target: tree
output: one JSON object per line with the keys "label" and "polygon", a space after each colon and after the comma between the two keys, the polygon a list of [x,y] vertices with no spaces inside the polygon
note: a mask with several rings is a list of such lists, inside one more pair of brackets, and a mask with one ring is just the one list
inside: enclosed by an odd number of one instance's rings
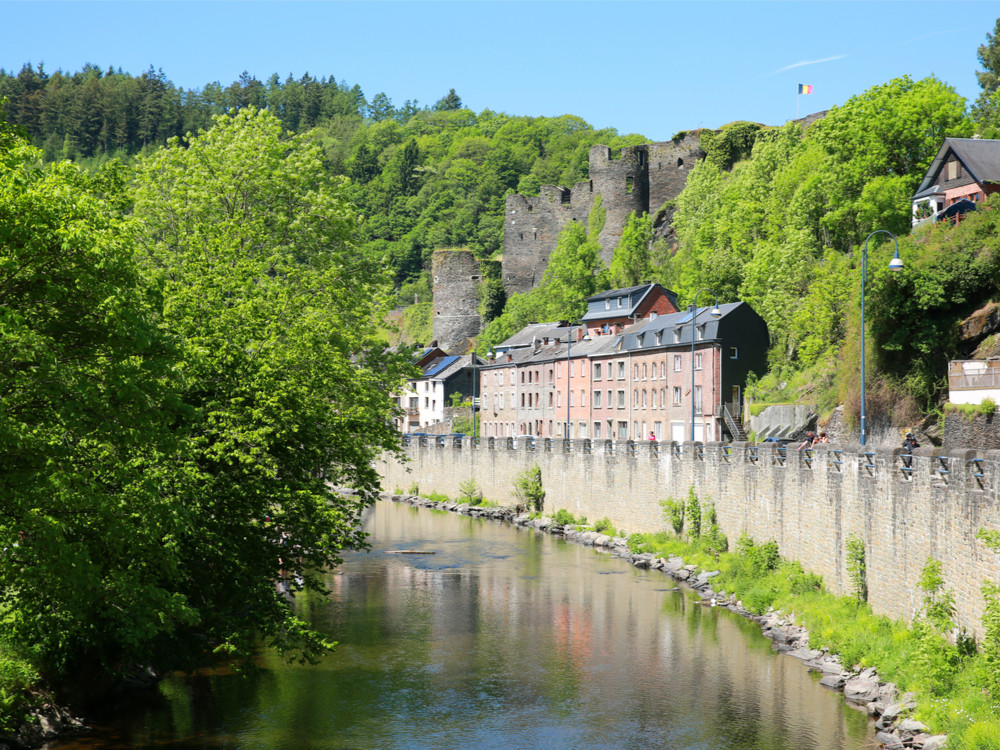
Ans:
{"label": "tree", "polygon": [[[149,281],[164,297],[161,326],[181,340],[184,378],[183,398],[192,410],[191,419],[178,427],[185,444],[171,479],[174,500],[183,510],[183,526],[171,537],[178,554],[172,570],[176,593],[197,615],[190,627],[164,638],[178,658],[199,654],[202,643],[234,655],[249,655],[258,632],[279,648],[309,659],[329,644],[295,618],[276,585],[323,591],[322,572],[340,561],[339,551],[364,545],[359,513],[378,491],[375,456],[398,448],[398,436],[390,425],[394,407],[388,395],[401,387],[406,366],[401,356],[385,352],[371,325],[388,309],[389,289],[382,271],[352,246],[356,218],[344,198],[345,182],[324,171],[319,147],[300,137],[288,136],[272,113],[248,107],[232,116],[218,116],[212,129],[149,155],[139,163],[135,192],[136,237]],[[335,495],[330,486],[354,487],[358,495]]]}
{"label": "tree", "polygon": [[982,91],[973,108],[973,115],[981,129],[987,130],[984,137],[996,137],[997,133],[992,132],[1000,128],[1000,19],[998,19],[992,34],[986,34],[987,43],[978,48],[977,57],[984,70],[975,72]]}
{"label": "tree", "polygon": [[453,87],[444,97],[436,102],[433,109],[437,111],[452,111],[461,109],[463,105],[461,100]]}
{"label": "tree", "polygon": [[635,286],[650,280],[653,272],[651,257],[652,231],[652,219],[649,215],[637,216],[633,213],[629,217],[623,229],[622,235],[615,249],[609,271],[611,289]]}
{"label": "tree", "polygon": [[39,153],[6,131],[0,122],[0,343],[0,497],[4,497],[0,528],[0,608],[4,613],[0,634],[5,649],[24,654],[49,678],[73,673],[81,680],[93,679],[96,672],[120,672],[138,663],[152,664],[162,656],[154,644],[197,619],[197,610],[172,584],[177,571],[177,546],[188,512],[170,496],[167,467],[178,446],[169,426],[185,418],[176,391],[180,378],[171,338],[155,326],[155,295],[146,294],[128,239],[129,230],[95,195],[81,170],[66,163],[38,168]]}

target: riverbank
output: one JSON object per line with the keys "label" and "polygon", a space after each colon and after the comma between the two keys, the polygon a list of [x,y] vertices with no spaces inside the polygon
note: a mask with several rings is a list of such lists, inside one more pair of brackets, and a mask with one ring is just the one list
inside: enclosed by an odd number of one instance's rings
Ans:
{"label": "riverbank", "polygon": [[774,650],[801,661],[807,669],[821,673],[820,684],[841,693],[849,704],[865,711],[872,719],[881,746],[887,748],[913,748],[917,750],[938,750],[945,746],[946,736],[931,735],[924,725],[909,717],[918,706],[912,693],[900,694],[893,683],[882,679],[874,667],[856,669],[844,666],[838,657],[824,649],[809,649],[809,633],[794,617],[774,610],[758,615],[746,608],[735,593],[715,589],[713,582],[719,574],[718,570],[700,568],[674,555],[661,556],[651,552],[636,552],[629,548],[629,539],[580,528],[575,524],[562,524],[551,518],[529,513],[520,513],[509,507],[484,507],[405,494],[384,494],[384,499],[425,508],[458,513],[472,517],[503,522],[564,538],[620,559],[632,567],[659,572],[696,594],[703,606],[721,606],[759,624],[764,635],[771,640]]}

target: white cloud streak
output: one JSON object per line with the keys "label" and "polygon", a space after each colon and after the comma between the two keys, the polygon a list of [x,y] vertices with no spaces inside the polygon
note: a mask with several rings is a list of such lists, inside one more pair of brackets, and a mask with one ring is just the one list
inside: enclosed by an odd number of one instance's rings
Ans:
{"label": "white cloud streak", "polygon": [[805,60],[783,67],[767,75],[771,76],[797,68],[829,62],[839,60],[848,56],[843,54],[842,54],[816,60]]}

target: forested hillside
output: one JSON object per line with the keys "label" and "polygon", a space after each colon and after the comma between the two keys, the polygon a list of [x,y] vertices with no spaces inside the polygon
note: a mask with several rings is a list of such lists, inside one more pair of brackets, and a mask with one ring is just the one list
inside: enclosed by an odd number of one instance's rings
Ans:
{"label": "forested hillside", "polygon": [[[979,51],[981,96],[972,106],[942,80],[899,78],[858,94],[804,130],[794,122],[777,127],[741,122],[700,133],[706,158],[691,171],[686,187],[674,204],[674,245],[655,239],[651,217],[632,217],[608,269],[596,256],[595,229],[603,217],[598,204],[588,229],[570,225],[551,254],[549,272],[535,291],[506,300],[494,267],[484,267],[482,352],[530,321],[577,317],[588,293],[653,279],[677,291],[685,304],[698,289],[712,289],[722,301],[747,300],[765,317],[773,336],[768,370],[749,392],[762,400],[812,400],[824,410],[857,401],[861,245],[871,231],[883,228],[899,236],[907,271],[894,281],[882,278],[885,234],[871,240],[870,328],[889,356],[875,359],[874,410],[891,423],[909,422],[936,406],[943,390],[945,363],[955,350],[953,330],[961,318],[998,293],[989,276],[962,266],[942,275],[937,255],[953,253],[949,232],[910,238],[909,199],[944,137],[997,136],[1000,22]],[[589,146],[600,143],[615,149],[648,141],[641,136],[594,129],[577,117],[535,118],[466,110],[453,90],[429,107],[410,100],[397,108],[382,92],[367,99],[358,87],[329,78],[271,76],[265,83],[246,73],[227,87],[213,82],[196,91],[176,88],[160,70],[136,75],[88,66],[73,75],[26,66],[15,75],[0,71],[0,96],[8,97],[7,114],[51,160],[72,158],[92,170],[114,156],[126,162],[174,137],[206,126],[215,113],[266,106],[287,127],[320,147],[327,172],[350,178],[345,194],[361,214],[356,240],[360,253],[389,267],[412,335],[425,341],[430,336],[429,254],[439,247],[468,247],[483,259],[496,255],[502,246],[504,197],[511,191],[533,196],[542,184],[571,185],[586,177]],[[898,290],[914,286],[924,309],[903,309]],[[900,331],[909,331],[909,345],[899,344]]]}
{"label": "forested hillside", "polygon": [[212,82],[195,91],[176,87],[161,70],[151,69],[139,75],[89,65],[77,73],[48,72],[27,64],[16,74],[0,71],[0,99],[7,97],[6,120],[20,127],[48,161],[71,159],[91,169],[113,157],[128,162],[134,155],[210,125],[215,115],[248,107],[268,108],[289,131],[307,135],[323,147],[325,167],[333,174],[351,177],[350,195],[362,214],[361,245],[370,253],[388,260],[398,284],[419,278],[434,248],[466,246],[485,259],[501,248],[503,203],[508,190],[536,195],[541,184],[571,184],[586,177],[588,149],[598,142],[615,148],[647,141],[640,135],[622,136],[612,129],[596,130],[578,117],[513,117],[487,110],[477,114],[465,108],[454,89],[428,107],[409,100],[397,108],[383,92],[367,98],[358,86],[328,78],[270,76],[264,83],[248,73],[227,86]]}

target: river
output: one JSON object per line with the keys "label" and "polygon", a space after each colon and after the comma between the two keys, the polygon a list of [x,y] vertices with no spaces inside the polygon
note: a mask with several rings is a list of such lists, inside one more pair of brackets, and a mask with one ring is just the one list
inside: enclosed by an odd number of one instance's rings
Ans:
{"label": "river", "polygon": [[[251,749],[326,748],[333,750],[513,750],[533,748],[593,748],[705,750],[855,750],[873,745],[866,717],[820,686],[797,659],[773,653],[758,626],[724,609],[703,607],[660,572],[634,569],[619,559],[530,530],[382,501],[366,514],[372,551],[346,554],[344,564],[328,576],[332,597],[308,596],[297,602],[300,615],[341,644],[318,665],[287,664],[267,651],[259,656],[260,671],[238,676],[224,669],[206,669],[192,676],[172,675],[156,689],[132,695],[95,717],[90,734],[48,746],[60,750],[231,748]],[[404,549],[434,554],[391,554]]]}

